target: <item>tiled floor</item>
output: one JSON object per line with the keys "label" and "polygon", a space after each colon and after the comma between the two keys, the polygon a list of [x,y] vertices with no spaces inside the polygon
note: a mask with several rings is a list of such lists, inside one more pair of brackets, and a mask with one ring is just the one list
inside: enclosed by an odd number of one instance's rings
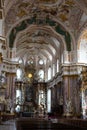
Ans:
{"label": "tiled floor", "polygon": [[15,124],[15,120],[9,120],[11,121],[2,122],[0,125],[0,130],[16,130]]}

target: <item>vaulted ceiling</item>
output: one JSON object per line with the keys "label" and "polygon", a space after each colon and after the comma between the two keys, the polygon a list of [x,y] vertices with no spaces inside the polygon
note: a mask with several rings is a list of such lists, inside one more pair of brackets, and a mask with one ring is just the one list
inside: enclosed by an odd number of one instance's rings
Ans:
{"label": "vaulted ceiling", "polygon": [[11,48],[16,48],[17,57],[21,57],[26,59],[30,56],[36,57],[36,56],[51,60],[52,59],[56,56],[59,57],[61,53],[65,50],[70,51],[76,49],[77,46],[75,41],[76,39],[79,35],[79,33],[83,27],[84,26],[86,25],[87,21],[87,1],[85,0],[4,0],[4,27],[5,31],[4,32],[4,36],[6,36],[7,40],[7,45]]}

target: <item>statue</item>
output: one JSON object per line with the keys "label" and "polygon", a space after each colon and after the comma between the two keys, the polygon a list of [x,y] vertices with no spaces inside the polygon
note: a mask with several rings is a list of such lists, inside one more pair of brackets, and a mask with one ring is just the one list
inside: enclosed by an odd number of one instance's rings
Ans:
{"label": "statue", "polygon": [[73,108],[72,103],[70,99],[69,98],[66,102],[66,116],[72,116],[73,110]]}

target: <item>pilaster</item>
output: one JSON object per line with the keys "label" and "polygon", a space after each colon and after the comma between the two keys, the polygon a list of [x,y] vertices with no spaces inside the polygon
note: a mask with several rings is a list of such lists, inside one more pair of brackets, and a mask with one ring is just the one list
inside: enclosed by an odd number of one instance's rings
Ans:
{"label": "pilaster", "polygon": [[82,67],[81,65],[72,64],[74,65],[70,64],[66,64],[68,65],[63,65],[62,68],[63,86],[63,91],[64,103],[63,101],[64,105],[63,103],[64,107],[64,116],[78,116],[78,113],[79,115],[81,109],[80,106],[80,92],[79,79],[79,75],[81,71],[79,71],[83,68]]}

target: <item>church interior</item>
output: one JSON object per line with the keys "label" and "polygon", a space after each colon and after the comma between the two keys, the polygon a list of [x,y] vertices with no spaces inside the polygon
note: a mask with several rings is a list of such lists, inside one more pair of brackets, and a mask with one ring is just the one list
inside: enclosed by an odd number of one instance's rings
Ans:
{"label": "church interior", "polygon": [[[70,125],[65,128],[68,129],[71,124],[71,128],[75,129],[75,127],[86,129],[87,125],[87,63],[87,0],[0,0],[0,130],[27,130],[30,128],[37,129],[39,130],[41,128],[48,130],[49,125],[51,130],[54,128],[55,130],[64,128],[66,124]],[[33,124],[37,122],[36,126],[37,127],[33,128]],[[13,127],[11,128],[9,123],[12,123]],[[63,126],[58,126],[60,122]],[[42,124],[43,127],[39,126],[38,124]],[[13,123],[16,124],[15,129]],[[29,127],[29,121],[31,125]],[[54,121],[55,123],[51,123]]]}

